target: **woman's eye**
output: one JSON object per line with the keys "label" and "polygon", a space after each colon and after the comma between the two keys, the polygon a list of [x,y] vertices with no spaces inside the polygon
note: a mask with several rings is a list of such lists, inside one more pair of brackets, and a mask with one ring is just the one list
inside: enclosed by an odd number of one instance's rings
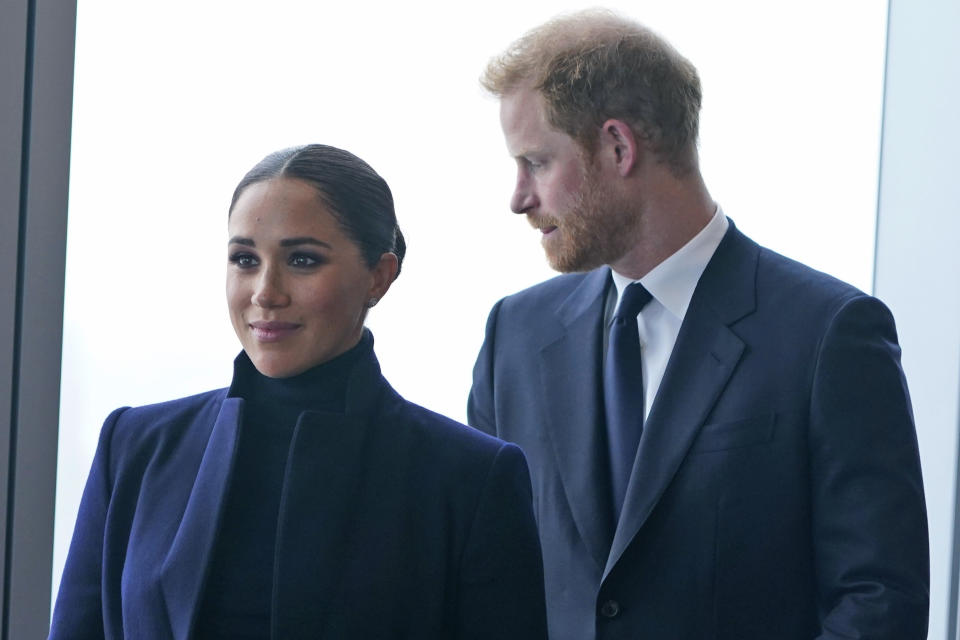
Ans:
{"label": "woman's eye", "polygon": [[307,254],[298,253],[290,256],[289,261],[289,265],[296,267],[312,267],[321,263],[322,261],[319,257]]}
{"label": "woman's eye", "polygon": [[255,256],[247,253],[237,253],[230,255],[229,260],[230,262],[240,268],[250,268],[258,265],[258,261]]}

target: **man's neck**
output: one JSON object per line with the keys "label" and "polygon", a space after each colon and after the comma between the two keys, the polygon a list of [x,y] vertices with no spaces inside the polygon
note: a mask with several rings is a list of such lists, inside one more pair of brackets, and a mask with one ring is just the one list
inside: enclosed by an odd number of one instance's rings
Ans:
{"label": "man's neck", "polygon": [[636,231],[636,240],[630,251],[609,266],[619,273],[633,279],[639,279],[686,244],[706,226],[715,214],[717,206],[710,196],[698,171],[682,178],[670,177],[656,182],[654,187],[638,194],[639,201],[644,205]]}

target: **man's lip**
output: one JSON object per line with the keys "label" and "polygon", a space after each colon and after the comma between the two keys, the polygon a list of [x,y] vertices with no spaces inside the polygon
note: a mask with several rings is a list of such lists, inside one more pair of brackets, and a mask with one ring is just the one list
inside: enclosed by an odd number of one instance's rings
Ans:
{"label": "man's lip", "polygon": [[558,225],[553,223],[549,218],[543,217],[539,217],[528,215],[528,221],[533,228],[540,231],[543,235],[547,235],[558,229]]}

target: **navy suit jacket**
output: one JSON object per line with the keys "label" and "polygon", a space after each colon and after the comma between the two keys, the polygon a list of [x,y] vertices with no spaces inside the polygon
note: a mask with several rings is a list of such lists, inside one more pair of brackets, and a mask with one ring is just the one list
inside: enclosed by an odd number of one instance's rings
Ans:
{"label": "navy suit jacket", "polygon": [[[382,378],[374,357],[354,367],[344,414],[304,412],[296,425],[286,469],[279,518],[272,593],[272,637],[345,639],[546,638],[542,567],[531,503],[529,474],[518,447],[498,441],[403,400]],[[84,494],[53,618],[51,639],[190,639],[230,479],[244,401],[219,390],[167,403],[113,412],[105,423]]]}
{"label": "navy suit jacket", "polygon": [[610,281],[609,269],[561,276],[500,301],[489,316],[485,341],[476,364],[468,411],[471,425],[522,446],[530,466],[545,569],[549,628],[551,640],[631,639],[660,640],[797,640],[828,639],[921,640],[926,637],[929,579],[926,516],[915,430],[892,317],[882,303],[837,280],[760,247],[731,226],[698,283],[641,438],[620,522],[612,524],[603,416],[601,361],[605,293]]}

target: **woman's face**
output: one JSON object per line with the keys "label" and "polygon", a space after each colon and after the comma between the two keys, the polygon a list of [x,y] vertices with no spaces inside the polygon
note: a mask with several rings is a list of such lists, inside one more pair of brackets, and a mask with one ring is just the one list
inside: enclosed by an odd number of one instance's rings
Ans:
{"label": "woman's face", "polygon": [[345,352],[360,340],[368,300],[383,297],[396,273],[396,257],[386,253],[372,270],[366,265],[358,248],[342,229],[322,201],[316,189],[307,182],[286,178],[275,178],[248,186],[239,197],[229,218],[228,266],[226,283],[227,297],[232,324],[247,355],[262,374],[276,378],[293,376]]}

